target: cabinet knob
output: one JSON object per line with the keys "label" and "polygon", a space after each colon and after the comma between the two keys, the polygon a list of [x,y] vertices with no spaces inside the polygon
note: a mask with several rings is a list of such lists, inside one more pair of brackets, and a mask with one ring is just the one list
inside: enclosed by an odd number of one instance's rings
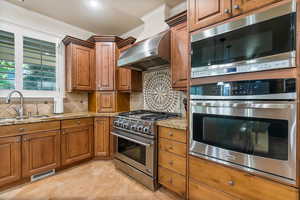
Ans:
{"label": "cabinet knob", "polygon": [[171,137],[173,136],[173,133],[171,132],[170,131],[168,135]]}
{"label": "cabinet knob", "polygon": [[232,181],[228,181],[228,185],[233,186],[234,186],[234,181],[230,180]]}
{"label": "cabinet knob", "polygon": [[235,9],[240,9],[240,5],[237,4],[232,7]]}
{"label": "cabinet knob", "polygon": [[171,184],[173,183],[173,179],[171,177],[168,182]]}
{"label": "cabinet knob", "polygon": [[174,164],[173,161],[170,161],[169,164],[170,165],[172,166]]}
{"label": "cabinet knob", "polygon": [[81,122],[79,121],[75,122],[79,125]]}
{"label": "cabinet knob", "polygon": [[229,14],[230,14],[230,9],[226,9],[225,8],[224,13]]}

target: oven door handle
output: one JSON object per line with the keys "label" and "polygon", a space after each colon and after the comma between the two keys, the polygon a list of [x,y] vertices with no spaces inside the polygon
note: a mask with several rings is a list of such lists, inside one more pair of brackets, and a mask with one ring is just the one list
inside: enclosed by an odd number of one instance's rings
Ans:
{"label": "oven door handle", "polygon": [[210,107],[225,107],[242,108],[252,108],[256,109],[260,108],[265,109],[286,109],[290,108],[292,104],[280,104],[272,103],[268,104],[260,103],[229,103],[211,102],[192,102],[192,106]]}
{"label": "oven door handle", "polygon": [[139,141],[135,139],[131,138],[127,136],[125,136],[115,132],[111,132],[112,135],[122,138],[128,140],[132,142],[134,142],[141,145],[148,147],[152,145],[151,143],[147,143]]}

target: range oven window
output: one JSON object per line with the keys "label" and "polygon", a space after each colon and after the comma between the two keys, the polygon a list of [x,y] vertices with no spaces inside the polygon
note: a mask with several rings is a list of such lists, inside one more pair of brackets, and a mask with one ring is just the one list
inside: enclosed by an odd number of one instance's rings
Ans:
{"label": "range oven window", "polygon": [[270,119],[239,117],[225,116],[202,114],[193,113],[193,140],[217,147],[238,152],[264,157],[280,160],[288,160],[288,121],[284,120]]}
{"label": "range oven window", "polygon": [[138,144],[122,138],[118,137],[118,153],[122,154],[139,163],[143,165],[146,165],[146,147],[142,145]]}
{"label": "range oven window", "polygon": [[267,21],[252,25],[236,30],[198,41],[192,43],[192,48],[193,52],[192,59],[192,67],[198,67],[230,63],[258,58],[289,52],[295,50],[295,28],[296,14],[292,13],[287,15],[281,16]]}

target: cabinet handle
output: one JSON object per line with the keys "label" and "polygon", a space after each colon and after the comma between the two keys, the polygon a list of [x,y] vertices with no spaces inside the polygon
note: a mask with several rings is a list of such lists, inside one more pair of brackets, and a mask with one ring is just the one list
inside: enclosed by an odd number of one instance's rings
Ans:
{"label": "cabinet handle", "polygon": [[228,185],[233,186],[234,186],[234,181],[230,180],[232,181],[228,181]]}
{"label": "cabinet handle", "polygon": [[25,130],[25,128],[19,128],[20,133],[21,132],[24,132]]}
{"label": "cabinet handle", "polygon": [[232,7],[235,9],[240,9],[240,5],[237,4]]}
{"label": "cabinet handle", "polygon": [[225,9],[224,12],[224,13],[229,14],[230,14],[230,10],[229,9]]}
{"label": "cabinet handle", "polygon": [[171,184],[173,184],[173,181],[171,177],[168,182]]}

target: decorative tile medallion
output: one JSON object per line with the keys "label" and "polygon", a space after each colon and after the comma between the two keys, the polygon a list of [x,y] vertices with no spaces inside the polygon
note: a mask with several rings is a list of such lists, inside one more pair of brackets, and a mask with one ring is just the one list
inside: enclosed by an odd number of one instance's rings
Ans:
{"label": "decorative tile medallion", "polygon": [[144,103],[145,109],[157,111],[170,112],[178,112],[179,109],[180,111],[180,103],[181,97],[180,92],[176,91],[173,90],[171,84],[171,78],[170,73],[168,69],[164,70],[150,72],[146,72],[144,76]]}

